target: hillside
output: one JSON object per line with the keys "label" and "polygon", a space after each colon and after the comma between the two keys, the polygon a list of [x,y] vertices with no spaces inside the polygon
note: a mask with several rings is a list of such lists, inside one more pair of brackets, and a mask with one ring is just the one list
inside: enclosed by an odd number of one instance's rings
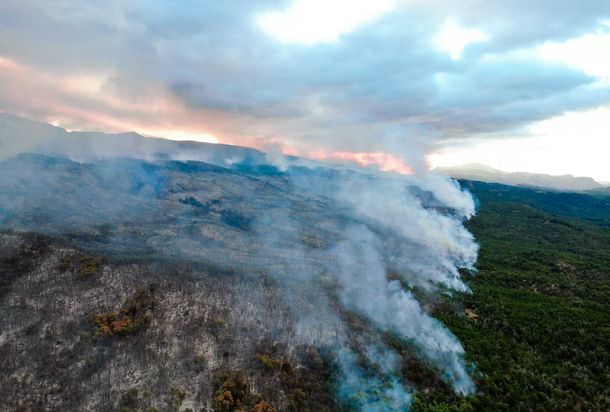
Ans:
{"label": "hillside", "polygon": [[[79,162],[62,157],[25,153],[0,162],[1,297],[5,315],[0,320],[2,333],[0,395],[13,410],[170,410],[261,411],[405,409],[413,402],[412,392],[437,385],[464,395],[475,390],[459,342],[444,325],[430,315],[429,307],[439,300],[436,291],[464,288],[455,265],[473,267],[477,246],[461,222],[472,206],[470,197],[451,182],[367,175],[353,171],[296,167],[285,173],[272,166],[240,164],[228,168],[197,161],[114,159]],[[400,374],[403,361],[416,366],[430,377],[428,382]],[[404,219],[415,219],[419,227],[415,233]],[[428,290],[428,296],[417,296],[415,289]],[[377,199],[385,198],[382,210]],[[448,190],[436,190],[445,183]]]}
{"label": "hillside", "polygon": [[65,157],[80,161],[88,161],[111,158],[132,158],[152,160],[163,160],[178,159],[198,160],[225,166],[235,163],[261,162],[266,157],[263,153],[254,149],[238,146],[187,141],[175,141],[152,137],[144,137],[136,133],[126,133],[112,134],[89,131],[68,131],[60,127],[7,113],[0,113],[0,161],[25,153]]}
{"label": "hillside", "polygon": [[433,391],[421,397],[413,410],[549,411],[562,410],[582,410],[601,411],[610,408],[610,273],[610,209],[608,199],[579,194],[564,194],[475,182],[462,182],[479,199],[480,213],[467,225],[481,245],[478,263],[479,273],[467,280],[474,293],[449,299],[445,306],[437,309],[438,315],[463,342],[468,356],[477,366],[479,394],[466,400],[456,398],[440,391]]}
{"label": "hillside", "polygon": [[516,172],[506,172],[480,164],[466,164],[466,165],[447,167],[440,167],[434,170],[448,175],[456,179],[480,181],[490,183],[499,183],[508,185],[532,187],[569,191],[602,190],[604,186],[590,177],[577,177],[569,175],[556,176],[552,175],[536,173]]}
{"label": "hillside", "polygon": [[[40,155],[22,155],[0,164],[2,176],[0,256],[0,300],[5,314],[0,320],[0,394],[8,410],[240,410],[355,410],[364,404],[390,404],[399,400],[380,393],[397,378],[412,395],[412,410],[605,410],[608,406],[610,295],[610,208],[607,197],[560,193],[473,182],[461,182],[478,200],[479,213],[467,224],[481,246],[477,274],[461,271],[472,292],[440,298],[420,278],[390,268],[390,276],[416,297],[426,311],[444,323],[464,345],[466,361],[478,391],[465,397],[457,393],[434,359],[426,355],[416,337],[408,339],[371,321],[366,313],[345,304],[341,279],[330,276],[341,258],[330,245],[341,239],[341,228],[359,218],[375,228],[375,221],[353,214],[325,194],[336,189],[337,171],[298,169],[287,175],[272,167],[241,167],[228,169],[200,162],[107,160],[89,164]],[[358,355],[362,370],[346,378],[344,349],[337,349],[337,338]],[[395,255],[410,242],[379,226],[385,240],[381,247]],[[412,187],[413,195],[437,213],[447,213],[433,194]],[[260,227],[254,217],[276,209],[272,225]],[[398,369],[385,376],[383,371],[391,352]],[[327,259],[330,266],[314,278],[308,273]],[[385,355],[370,352],[371,347],[388,348]],[[361,389],[346,394],[346,382]],[[285,269],[301,275],[286,279]],[[419,261],[425,261],[425,251],[419,248]]]}

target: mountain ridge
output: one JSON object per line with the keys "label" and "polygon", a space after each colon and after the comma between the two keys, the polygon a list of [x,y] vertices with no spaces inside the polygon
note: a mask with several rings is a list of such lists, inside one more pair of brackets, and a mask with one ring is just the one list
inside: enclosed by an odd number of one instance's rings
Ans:
{"label": "mountain ridge", "polygon": [[[263,165],[271,163],[268,154],[257,149],[230,144],[171,140],[161,137],[147,137],[134,132],[108,133],[92,131],[69,131],[60,127],[8,113],[3,111],[0,115],[0,160],[25,152],[66,156],[76,160],[89,161],[103,158],[132,157],[147,160],[197,160],[225,167],[236,164],[249,165]],[[567,191],[598,191],[604,193],[610,191],[610,187],[602,184],[589,177],[575,177],[571,175],[556,176],[545,174],[522,172],[505,172],[483,164],[472,163],[458,166],[446,167],[438,167],[432,170],[447,175],[455,179],[470,180],[519,186]],[[286,155],[287,164],[299,163],[314,166],[322,166],[318,161]],[[346,165],[324,165],[342,169]],[[112,144],[108,144],[108,139],[112,139]]]}
{"label": "mountain ridge", "polygon": [[445,167],[438,167],[432,170],[446,174],[455,179],[470,180],[492,183],[500,183],[515,186],[522,186],[534,188],[543,188],[566,191],[582,191],[601,190],[608,189],[604,185],[590,177],[574,176],[569,174],[563,175],[554,175],[538,173],[522,172],[506,172],[483,164],[475,163],[471,163],[457,166]]}
{"label": "mountain ridge", "polygon": [[134,132],[108,133],[93,131],[70,131],[57,126],[4,112],[0,114],[0,160],[25,152],[63,156],[86,161],[104,158],[129,157],[151,160],[197,160],[228,167],[232,162],[263,163],[266,155],[257,149],[234,145],[191,141],[178,141],[157,137],[146,137]]}

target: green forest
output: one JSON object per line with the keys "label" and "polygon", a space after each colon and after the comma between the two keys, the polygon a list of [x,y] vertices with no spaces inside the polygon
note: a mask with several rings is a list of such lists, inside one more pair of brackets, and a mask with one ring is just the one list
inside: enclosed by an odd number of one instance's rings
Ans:
{"label": "green forest", "polygon": [[608,411],[610,407],[610,196],[599,194],[580,194],[553,192],[473,182],[463,182],[464,186],[474,194],[479,204],[478,214],[467,225],[480,244],[478,273],[466,275],[473,294],[453,295],[437,308],[435,315],[441,319],[461,341],[466,351],[468,361],[473,365],[478,391],[476,395],[466,398],[457,397],[443,387],[419,391],[413,411]]}

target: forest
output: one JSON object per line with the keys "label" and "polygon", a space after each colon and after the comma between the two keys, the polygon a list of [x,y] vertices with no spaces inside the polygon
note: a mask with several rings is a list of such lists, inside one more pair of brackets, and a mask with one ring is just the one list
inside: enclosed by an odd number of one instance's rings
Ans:
{"label": "forest", "polygon": [[450,297],[435,313],[459,338],[465,348],[467,357],[476,367],[477,394],[467,398],[459,398],[440,388],[418,394],[413,411],[601,411],[610,409],[610,198],[600,194],[563,193],[475,182],[462,182],[479,200],[479,213],[467,224],[480,245],[477,274],[466,275],[473,293]]}

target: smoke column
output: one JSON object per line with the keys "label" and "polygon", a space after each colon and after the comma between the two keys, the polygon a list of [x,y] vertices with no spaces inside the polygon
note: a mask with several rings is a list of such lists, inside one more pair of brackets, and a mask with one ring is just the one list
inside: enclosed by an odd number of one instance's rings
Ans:
{"label": "smoke column", "polygon": [[[429,314],[413,292],[417,288],[433,294],[470,291],[459,275],[459,268],[474,270],[478,247],[462,223],[474,214],[474,201],[455,181],[427,172],[404,176],[318,165],[274,155],[280,167],[272,167],[262,153],[241,148],[173,144],[162,141],[148,141],[132,136],[113,136],[105,145],[104,134],[67,136],[55,128],[32,125],[11,119],[10,134],[3,133],[5,153],[0,155],[0,223],[2,227],[61,235],[85,231],[84,242],[103,227],[110,233],[102,245],[117,253],[149,253],[205,262],[245,273],[263,272],[273,278],[295,320],[294,330],[277,337],[289,344],[310,344],[331,349],[338,372],[337,392],[343,401],[361,411],[407,410],[411,404],[414,389],[400,379],[401,359],[383,340],[388,333],[404,341],[459,394],[469,394],[475,391],[461,344],[445,326]],[[365,333],[351,330],[345,314],[353,314],[368,325]],[[12,136],[26,136],[19,147],[11,143]],[[196,162],[177,162],[186,158],[204,160],[219,166]],[[56,144],[43,139],[51,131]],[[32,150],[40,155],[23,154]],[[69,137],[70,144],[60,142]]]}

